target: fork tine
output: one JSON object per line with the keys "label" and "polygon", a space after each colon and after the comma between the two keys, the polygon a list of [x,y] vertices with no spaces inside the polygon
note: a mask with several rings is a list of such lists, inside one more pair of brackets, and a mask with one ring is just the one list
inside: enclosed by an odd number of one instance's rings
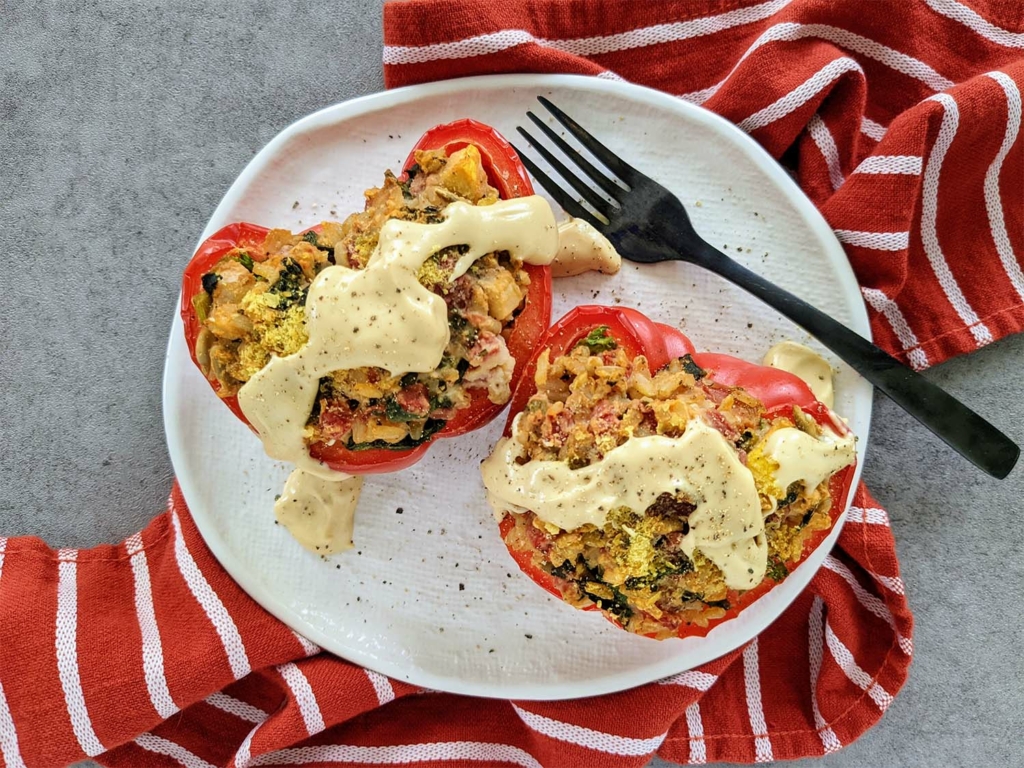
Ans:
{"label": "fork tine", "polygon": [[603,229],[604,223],[596,217],[548,176],[526,155],[516,146],[512,145],[520,159],[533,176],[540,184],[559,204],[563,209],[573,217],[583,219],[599,230]]}
{"label": "fork tine", "polygon": [[574,162],[580,169],[609,195],[617,200],[626,190],[611,180],[565,141],[555,131],[532,112],[528,110],[527,115],[562,152]]}
{"label": "fork tine", "polygon": [[596,210],[607,218],[611,217],[612,207],[610,203],[595,192],[590,185],[581,179],[552,154],[546,147],[535,139],[523,127],[517,127],[517,130],[552,167],[562,178],[566,181]]}
{"label": "fork tine", "polygon": [[566,114],[543,96],[538,96],[538,101],[544,105],[548,110],[570,133],[614,174],[623,181],[632,186],[641,174],[622,160]]}

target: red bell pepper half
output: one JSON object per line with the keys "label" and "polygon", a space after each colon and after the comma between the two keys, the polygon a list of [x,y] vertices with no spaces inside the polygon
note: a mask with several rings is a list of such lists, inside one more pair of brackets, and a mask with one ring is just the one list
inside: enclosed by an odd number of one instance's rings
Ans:
{"label": "red bell pepper half", "polygon": [[[416,151],[444,149],[448,155],[470,144],[478,148],[490,183],[504,200],[534,194],[529,176],[511,145],[492,128],[476,121],[465,119],[432,128],[423,135],[403,166],[403,178],[414,163]],[[489,402],[485,390],[470,390],[471,404],[460,410],[430,440],[411,448],[399,450],[379,449],[351,450],[341,443],[331,445],[316,443],[310,446],[310,455],[332,469],[355,474],[367,474],[397,471],[413,464],[424,456],[433,440],[439,437],[452,437],[472,431],[491,421],[505,406]],[[203,290],[202,279],[231,249],[244,248],[260,252],[269,229],[248,223],[237,223],[226,226],[202,243],[186,268],[183,276],[181,313],[189,352],[197,367],[196,345],[202,326],[190,300]],[[552,288],[550,267],[523,265],[530,278],[525,305],[517,316],[506,340],[508,350],[517,362],[512,384],[513,392],[536,343],[550,322]],[[221,398],[231,411],[248,425],[235,395]],[[220,387],[214,379],[210,384],[216,392]]]}
{"label": "red bell pepper half", "polygon": [[[652,321],[636,310],[616,307],[579,306],[555,323],[539,341],[514,394],[505,429],[505,436],[511,436],[514,420],[537,390],[534,380],[538,357],[549,348],[551,361],[568,353],[595,328],[606,326],[609,333],[630,356],[645,355],[653,373],[674,359],[688,355],[707,375],[700,381],[707,390],[718,385],[741,387],[764,404],[768,419],[791,415],[796,405],[826,428],[843,433],[848,430],[833,417],[829,409],[817,400],[804,382],[788,372],[751,363],[725,354],[697,353],[689,339],[676,328]],[[517,565],[537,584],[561,600],[562,580],[542,569],[534,560],[532,551],[518,548],[510,543],[509,536],[516,524],[512,515],[506,514],[499,525],[500,533]],[[759,586],[742,593],[731,589],[727,599],[730,607],[723,618],[710,620],[708,626],[681,625],[678,637],[704,636],[717,625],[732,618],[778,583],[767,577]],[[854,464],[839,471],[831,478],[829,488],[833,502],[830,513],[834,524],[845,507],[854,474]],[[829,534],[831,527],[808,536],[801,559],[786,564],[790,570],[804,560]],[[598,610],[597,606],[591,605],[585,610]],[[536,528],[534,536],[544,536]]]}

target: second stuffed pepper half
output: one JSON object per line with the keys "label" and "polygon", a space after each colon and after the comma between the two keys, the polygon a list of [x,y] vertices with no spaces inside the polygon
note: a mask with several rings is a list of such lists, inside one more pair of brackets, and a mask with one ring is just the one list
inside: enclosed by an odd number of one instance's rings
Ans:
{"label": "second stuffed pepper half", "polygon": [[513,397],[505,435],[482,465],[483,480],[506,546],[521,569],[543,588],[576,608],[599,611],[627,631],[655,638],[703,635],[776,585],[823,540],[847,502],[856,462],[855,439],[840,420],[794,375],[720,354],[697,353],[686,336],[631,309],[583,306],[571,311],[542,337]]}

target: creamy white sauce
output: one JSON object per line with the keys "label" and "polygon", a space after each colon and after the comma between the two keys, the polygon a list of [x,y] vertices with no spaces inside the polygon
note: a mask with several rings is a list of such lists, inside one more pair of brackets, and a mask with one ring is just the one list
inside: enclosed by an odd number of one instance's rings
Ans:
{"label": "creamy white sauce", "polygon": [[812,349],[794,341],[784,341],[770,348],[763,358],[764,365],[789,372],[804,381],[818,400],[831,409],[834,404],[833,372],[829,363]]}
{"label": "creamy white sauce", "polygon": [[286,527],[298,542],[309,551],[322,555],[328,555],[351,548],[353,544],[354,515],[363,481],[363,477],[350,477],[343,480],[328,480],[296,468],[290,475],[281,494],[274,506],[277,521]]}
{"label": "creamy white sauce", "polygon": [[783,428],[771,433],[765,441],[763,450],[766,455],[778,463],[778,469],[773,472],[780,489],[786,490],[793,482],[802,481],[810,491],[835,472],[856,461],[856,441],[853,435],[840,436],[829,429],[823,428],[821,438],[816,438],[796,428]]}
{"label": "creamy white sauce", "polygon": [[[697,505],[688,517],[689,529],[680,546],[689,558],[697,549],[722,571],[728,588],[748,590],[763,581],[767,563],[767,543],[764,531],[764,518],[754,477],[725,436],[700,420],[691,420],[681,438],[658,436],[634,437],[604,455],[603,459],[575,471],[562,461],[530,461],[519,465],[521,446],[512,438],[503,438],[480,467],[489,502],[499,520],[504,513],[531,510],[542,520],[569,532],[589,523],[601,528],[612,511],[625,506],[641,514],[662,494],[681,492]],[[841,436],[824,427],[820,439],[789,426],[773,432],[766,440],[762,451],[778,465],[772,474],[782,490],[801,480],[811,490],[835,472],[857,460],[854,435]],[[512,429],[516,434],[519,415]]]}
{"label": "creamy white sauce", "polygon": [[621,257],[609,241],[596,229],[584,220],[572,218],[558,226],[559,242],[558,252],[551,265],[553,277],[564,277],[580,275],[588,271],[598,271],[605,274],[616,274],[621,266]]}
{"label": "creamy white sauce", "polygon": [[762,512],[753,476],[721,433],[698,420],[692,420],[681,438],[658,436],[634,437],[607,453],[601,461],[575,471],[562,461],[532,461],[518,465],[519,444],[505,437],[480,467],[490,502],[503,511],[532,510],[540,519],[569,531],[588,523],[601,527],[610,512],[624,505],[641,514],[663,493],[682,492],[698,506],[689,516],[689,529],[681,548],[690,557],[697,548],[722,570],[727,586],[736,589],[750,589],[763,579],[768,559]]}
{"label": "creamy white sauce", "polygon": [[431,371],[438,367],[450,337],[445,300],[420,284],[416,274],[427,258],[447,246],[466,244],[470,249],[458,260],[452,280],[464,274],[475,260],[492,251],[507,250],[529,264],[550,264],[558,249],[558,236],[553,214],[545,199],[533,195],[480,207],[457,202],[445,208],[445,220],[437,225],[390,220],[381,229],[379,243],[365,269],[356,270],[340,265],[328,267],[318,274],[310,286],[305,308],[308,343],[294,355],[274,358],[242,387],[238,394],[240,407],[263,441],[265,450],[271,458],[288,461],[316,476],[338,479],[341,475],[310,457],[304,438],[304,429],[318,390],[319,378],[333,371],[375,366],[396,374]]}
{"label": "creamy white sauce", "polygon": [[362,271],[339,265],[323,269],[311,283],[305,307],[308,343],[294,355],[274,358],[238,391],[239,406],[262,440],[268,456],[297,465],[274,508],[278,519],[308,550],[326,555],[351,547],[354,515],[363,479],[332,470],[310,457],[304,437],[306,423],[316,398],[320,378],[333,371],[373,366],[396,374],[433,371],[438,366],[450,339],[446,302],[420,284],[416,274],[426,260],[444,247],[465,244],[470,249],[458,259],[452,279],[462,276],[479,257],[505,249],[530,264],[550,264],[559,249],[557,229],[551,208],[543,198],[532,196],[478,207],[456,201],[445,209],[445,220],[437,224],[421,224],[392,220],[382,226],[378,245]]}

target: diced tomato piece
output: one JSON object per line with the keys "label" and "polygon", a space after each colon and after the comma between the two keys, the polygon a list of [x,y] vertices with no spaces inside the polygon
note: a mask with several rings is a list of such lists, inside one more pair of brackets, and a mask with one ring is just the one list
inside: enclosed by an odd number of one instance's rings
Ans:
{"label": "diced tomato piece", "polygon": [[430,410],[430,402],[427,388],[425,384],[421,383],[416,383],[402,389],[396,397],[397,404],[406,412],[413,415],[426,417]]}
{"label": "diced tomato piece", "polygon": [[333,399],[322,404],[319,421],[320,431],[325,441],[346,439],[351,431],[353,423],[353,414],[351,408],[346,400]]}
{"label": "diced tomato piece", "polygon": [[594,409],[590,421],[590,427],[593,432],[598,435],[610,432],[614,430],[618,427],[620,417],[619,408],[616,404],[610,401],[605,400],[600,402]]}

